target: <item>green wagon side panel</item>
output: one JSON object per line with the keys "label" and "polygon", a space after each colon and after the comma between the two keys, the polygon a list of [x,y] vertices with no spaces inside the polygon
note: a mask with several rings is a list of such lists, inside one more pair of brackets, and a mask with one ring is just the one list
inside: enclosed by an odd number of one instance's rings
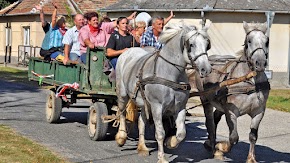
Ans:
{"label": "green wagon side panel", "polygon": [[43,59],[33,57],[29,59],[29,67],[28,76],[29,80],[39,81],[39,77],[33,74],[32,71],[40,75],[55,75],[51,78],[45,78],[41,81],[46,84],[58,86],[67,83],[71,84],[77,82],[80,86],[79,91],[88,94],[112,95],[116,95],[115,88],[115,82],[110,82],[108,77],[103,71],[103,64],[106,58],[104,54],[106,49],[102,48],[98,48],[100,49],[88,50],[87,55],[87,64],[77,64],[65,65],[61,62],[55,61],[50,62],[42,60]]}
{"label": "green wagon side panel", "polygon": [[48,62],[38,58],[30,58],[28,76],[30,80],[37,80],[37,82],[40,78],[33,74],[32,75],[32,71],[40,75],[46,76],[47,75],[55,75],[52,77],[44,78],[42,83],[46,83],[52,85],[59,85],[67,83],[72,83],[76,82],[79,83],[82,75],[81,66],[79,65],[63,65],[63,64],[56,61],[50,62]]}
{"label": "green wagon side panel", "polygon": [[109,79],[108,75],[106,75],[103,71],[103,66],[105,59],[106,61],[105,53],[105,49],[103,48],[97,48],[99,49],[95,49],[92,51],[88,50],[87,54],[89,54],[89,57],[87,57],[87,64],[88,68],[86,78],[83,78],[83,79],[88,81],[84,82],[86,81],[82,82],[86,85],[83,85],[84,90],[87,92],[89,91],[93,93],[97,90],[100,93],[106,92],[110,92],[110,94],[115,94],[115,83],[110,82]]}

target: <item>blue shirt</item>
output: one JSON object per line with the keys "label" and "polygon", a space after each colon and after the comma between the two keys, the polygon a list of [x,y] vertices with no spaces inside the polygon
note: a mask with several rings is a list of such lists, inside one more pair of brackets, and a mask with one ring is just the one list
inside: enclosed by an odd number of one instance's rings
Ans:
{"label": "blue shirt", "polygon": [[156,48],[157,49],[161,49],[163,45],[157,40],[156,40],[154,35],[153,32],[152,26],[151,26],[149,27],[148,27],[146,31],[143,34],[141,38],[140,45],[143,46],[151,46]]}
{"label": "blue shirt", "polygon": [[49,50],[50,48],[49,49],[50,39],[51,27],[50,23],[46,23],[46,24],[43,28],[43,29],[45,33],[44,39],[43,39],[41,47],[43,50]]}
{"label": "blue shirt", "polygon": [[56,48],[60,47],[64,47],[63,46],[62,42],[63,36],[59,30],[59,27],[57,26],[53,28],[51,26],[50,39],[49,48],[56,47]]}

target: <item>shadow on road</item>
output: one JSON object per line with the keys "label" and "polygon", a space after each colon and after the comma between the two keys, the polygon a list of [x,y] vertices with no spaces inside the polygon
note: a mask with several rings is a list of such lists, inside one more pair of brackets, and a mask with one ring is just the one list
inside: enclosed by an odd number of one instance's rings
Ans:
{"label": "shadow on road", "polygon": [[26,84],[24,84],[16,82],[11,82],[3,80],[0,79],[0,83],[1,87],[0,92],[1,94],[10,93],[14,93],[31,92],[39,92],[41,89],[40,88],[35,86],[35,84],[30,85]]}

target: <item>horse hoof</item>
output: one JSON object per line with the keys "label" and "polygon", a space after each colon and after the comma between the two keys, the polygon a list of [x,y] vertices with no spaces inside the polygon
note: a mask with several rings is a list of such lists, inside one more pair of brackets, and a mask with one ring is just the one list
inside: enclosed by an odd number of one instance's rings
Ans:
{"label": "horse hoof", "polygon": [[144,156],[149,156],[149,151],[147,150],[140,150],[136,149],[138,150],[138,155],[141,156],[146,157]]}
{"label": "horse hoof", "polygon": [[144,145],[138,145],[137,152],[138,150],[138,155],[141,156],[148,156],[149,155],[149,151],[147,147]]}
{"label": "horse hoof", "polygon": [[165,140],[165,146],[169,149],[174,149],[178,147],[177,139],[176,136],[172,136],[168,138]]}
{"label": "horse hoof", "polygon": [[214,154],[214,159],[221,160],[223,161],[224,159],[223,154],[224,153],[220,151],[216,151]]}
{"label": "horse hoof", "polygon": [[160,159],[159,159],[157,163],[170,163],[164,158]]}
{"label": "horse hoof", "polygon": [[248,156],[246,163],[257,163],[257,162],[254,157]]}
{"label": "horse hoof", "polygon": [[225,153],[229,152],[230,148],[230,143],[225,141],[221,141],[223,142],[218,142],[215,147],[216,149],[224,153]]}
{"label": "horse hoof", "polygon": [[115,137],[115,139],[119,147],[121,147],[125,144],[127,136],[127,133],[123,132],[122,133],[118,132]]}
{"label": "horse hoof", "polygon": [[213,149],[210,144],[210,141],[208,140],[206,140],[203,145],[204,145],[204,147],[207,151],[211,152]]}

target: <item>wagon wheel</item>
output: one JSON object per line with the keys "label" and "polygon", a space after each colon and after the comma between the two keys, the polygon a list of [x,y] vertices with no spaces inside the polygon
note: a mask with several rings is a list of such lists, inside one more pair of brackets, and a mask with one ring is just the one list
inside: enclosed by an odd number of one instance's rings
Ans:
{"label": "wagon wheel", "polygon": [[52,90],[48,96],[46,104],[46,118],[47,122],[52,123],[56,123],[60,118],[60,117],[62,110],[62,99],[60,97],[56,97],[55,93]]}
{"label": "wagon wheel", "polygon": [[97,141],[98,140],[103,140],[105,139],[108,127],[108,123],[103,123],[101,117],[103,115],[108,115],[107,105],[101,102],[97,102],[93,104],[92,104],[89,109],[88,119],[87,119],[89,138],[90,136],[91,140]]}

